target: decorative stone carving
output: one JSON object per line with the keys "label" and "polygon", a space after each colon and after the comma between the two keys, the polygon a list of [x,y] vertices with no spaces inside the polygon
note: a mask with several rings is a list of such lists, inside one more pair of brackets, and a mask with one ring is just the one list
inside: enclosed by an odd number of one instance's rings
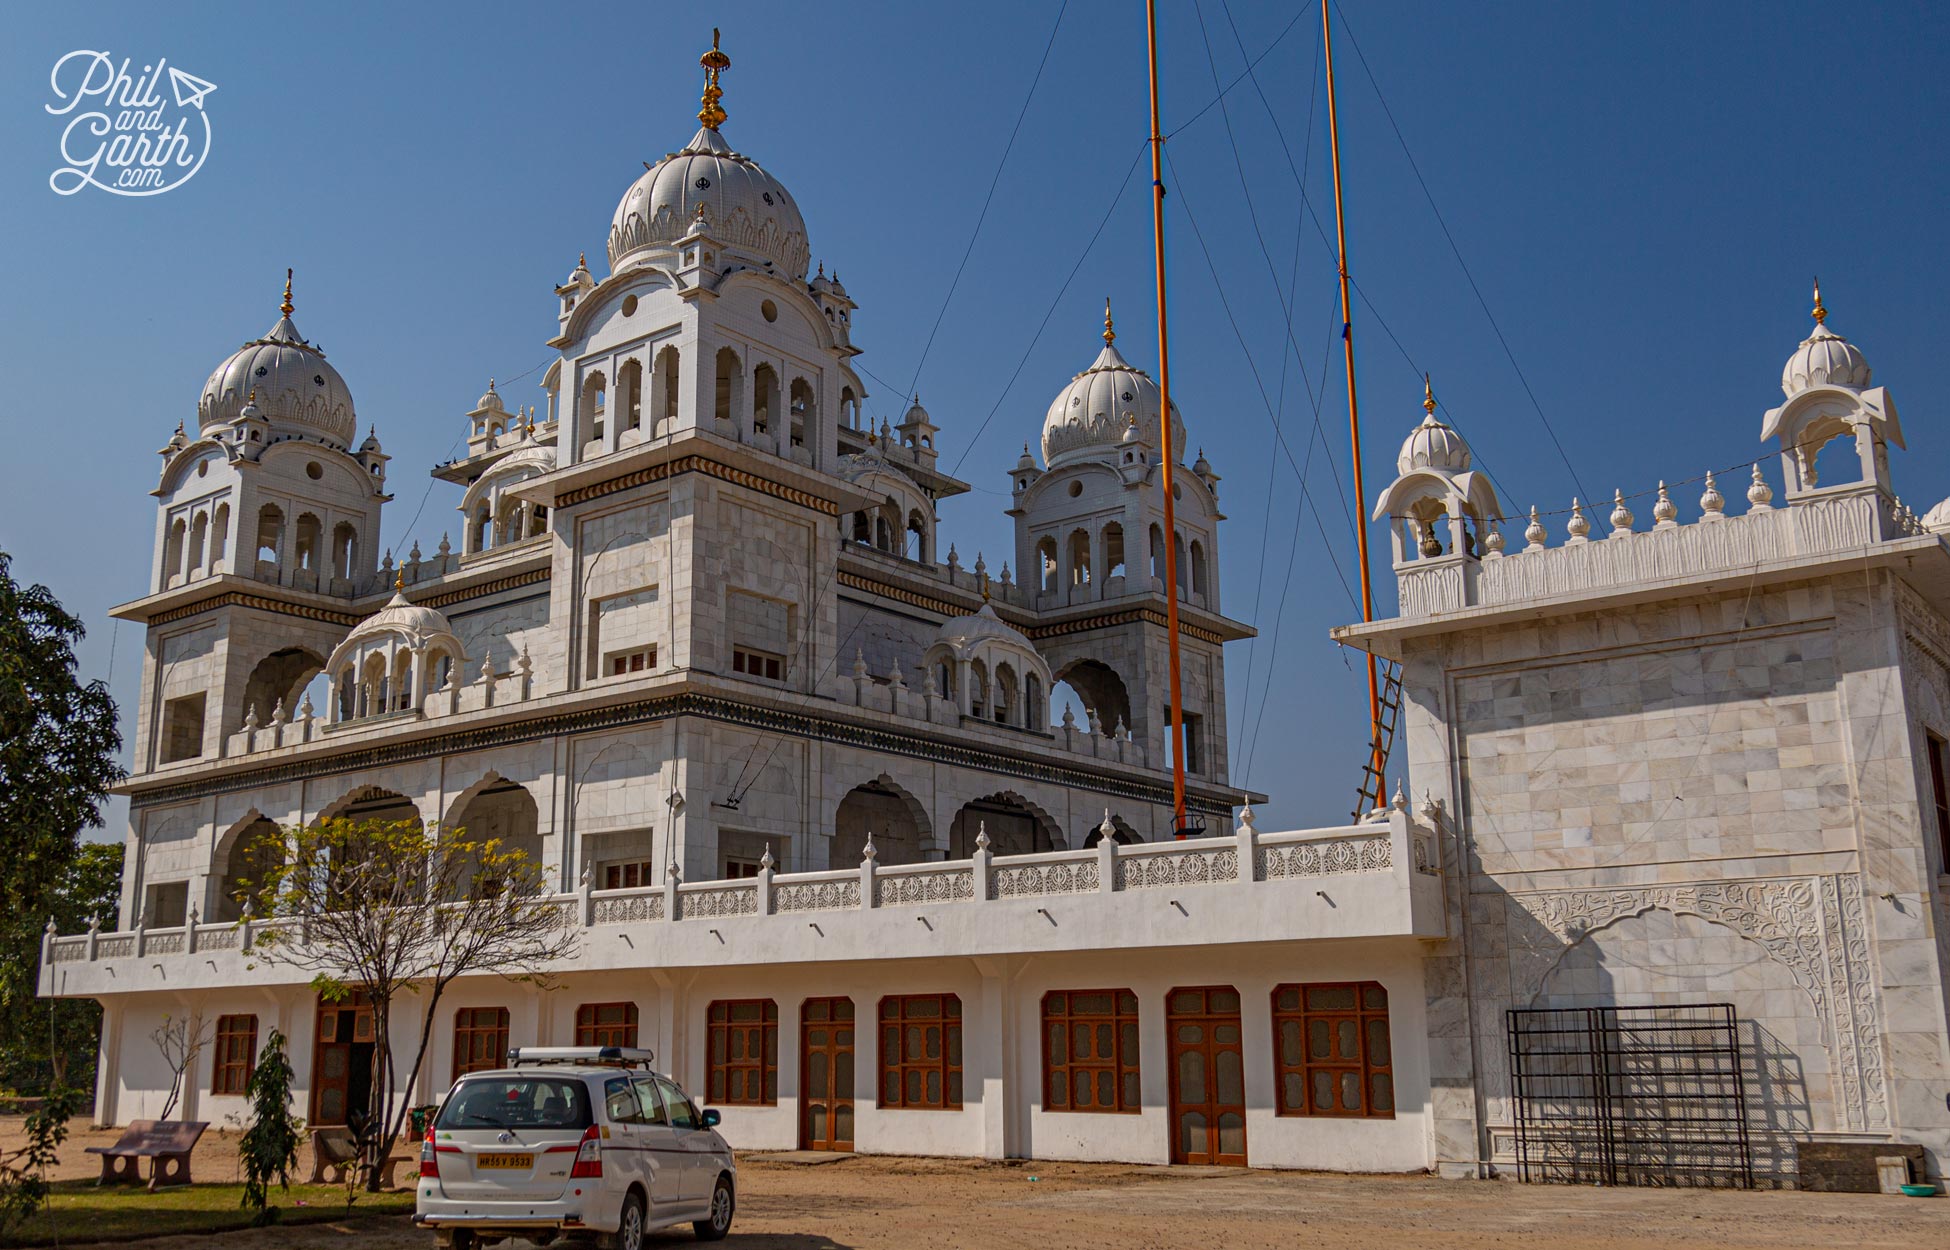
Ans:
{"label": "decorative stone carving", "polygon": [[1100,888],[1100,878],[1096,861],[1080,863],[1063,863],[1043,865],[1017,865],[997,867],[990,876],[990,899],[1088,893],[1096,893]]}
{"label": "decorative stone carving", "polygon": [[789,883],[774,886],[773,909],[775,913],[787,913],[857,909],[861,902],[860,882],[857,877],[843,881]]}
{"label": "decorative stone carving", "polygon": [[683,920],[757,914],[758,908],[757,887],[755,881],[725,886],[718,885],[691,887],[679,892],[679,918]]}
{"label": "decorative stone carving", "polygon": [[973,870],[966,866],[956,865],[922,872],[875,876],[874,897],[875,907],[972,900],[974,894]]}
{"label": "decorative stone carving", "polygon": [[1238,878],[1238,858],[1236,849],[1227,847],[1210,850],[1189,850],[1171,854],[1140,856],[1120,856],[1116,865],[1115,889],[1156,888],[1187,884],[1204,884],[1234,880]]}
{"label": "decorative stone carving", "polygon": [[610,924],[656,921],[664,919],[664,896],[661,890],[621,896],[596,898],[593,909],[595,924]]}

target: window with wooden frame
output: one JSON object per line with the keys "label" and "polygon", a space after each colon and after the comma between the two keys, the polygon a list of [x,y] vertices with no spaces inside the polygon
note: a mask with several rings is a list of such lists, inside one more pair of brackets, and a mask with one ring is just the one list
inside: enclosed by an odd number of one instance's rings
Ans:
{"label": "window with wooden frame", "polygon": [[647,860],[608,864],[604,866],[604,889],[630,889],[648,887],[654,884],[652,866]]}
{"label": "window with wooden frame", "polygon": [[715,1105],[776,1105],[778,1088],[777,1065],[778,1009],[774,1000],[716,1000],[708,1007],[708,1101]]}
{"label": "window with wooden frame", "polygon": [[1043,998],[1044,1110],[1136,1114],[1142,1110],[1139,1074],[1138,999],[1130,990],[1052,991]]}
{"label": "window with wooden frame", "polygon": [[774,681],[782,680],[784,669],[784,658],[778,655],[742,647],[735,647],[733,651],[733,672]]}
{"label": "window with wooden frame", "polygon": [[579,1046],[606,1046],[633,1047],[637,1046],[638,1010],[634,1002],[585,1003],[578,1008],[576,1017],[575,1044]]}
{"label": "window with wooden frame", "polygon": [[1937,870],[1939,874],[1950,874],[1950,786],[1946,783],[1945,740],[1932,733],[1926,735],[1926,746],[1939,847],[1939,859]]}
{"label": "window with wooden frame", "polygon": [[501,1007],[473,1007],[456,1010],[453,1051],[453,1077],[457,1079],[471,1072],[505,1067],[509,1038],[509,1011]]}
{"label": "window with wooden frame", "polygon": [[255,1062],[257,1018],[254,1014],[221,1015],[217,1020],[214,1044],[214,1061],[211,1089],[212,1095],[241,1095],[245,1093]]}
{"label": "window with wooden frame", "polygon": [[1272,996],[1278,1115],[1394,1118],[1395,1110],[1386,988],[1375,982],[1280,985]]}
{"label": "window with wooden frame", "polygon": [[884,997],[879,1005],[881,1090],[880,1107],[890,1109],[960,1110],[963,1098],[961,1003],[956,995],[913,995]]}

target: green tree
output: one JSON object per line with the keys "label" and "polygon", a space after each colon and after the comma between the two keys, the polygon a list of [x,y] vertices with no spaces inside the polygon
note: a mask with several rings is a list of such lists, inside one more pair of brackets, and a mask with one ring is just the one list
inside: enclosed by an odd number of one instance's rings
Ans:
{"label": "green tree", "polygon": [[[408,1113],[406,1092],[414,1088],[432,1036],[438,1002],[455,979],[487,974],[534,980],[578,948],[578,930],[546,894],[546,873],[531,857],[496,840],[474,841],[461,829],[424,831],[419,823],[337,819],[282,830],[278,848],[265,847],[256,861],[271,865],[268,881],[245,883],[254,893],[271,899],[273,918],[254,937],[258,956],[308,971],[327,1002],[362,994],[373,1010],[374,1068],[360,1142],[363,1180],[370,1191],[380,1188],[379,1165],[389,1154]],[[421,998],[417,1024],[401,1038],[394,1037],[394,1006],[408,992]]]}
{"label": "green tree", "polygon": [[79,1105],[79,1096],[72,1090],[56,1088],[24,1122],[25,1144],[0,1154],[0,1245],[7,1244],[10,1233],[39,1210],[51,1190],[44,1173],[57,1162],[57,1150],[67,1137],[67,1122]]}
{"label": "green tree", "polygon": [[[0,1082],[35,1091],[65,1086],[88,1092],[94,1088],[102,1012],[100,1004],[92,999],[54,999],[42,1001],[22,1027],[9,1033],[0,1025]],[[114,929],[120,896],[124,849],[120,843],[82,842],[67,876],[47,908],[58,932],[73,933],[84,930],[92,918],[101,918],[104,930]]]}
{"label": "green tree", "polygon": [[257,1211],[257,1224],[275,1221],[278,1208],[268,1205],[269,1187],[274,1181],[281,1191],[289,1191],[290,1170],[296,1166],[303,1122],[290,1111],[291,1089],[294,1077],[283,1035],[274,1028],[256,1060],[245,1090],[251,1107],[251,1123],[239,1140],[239,1154],[246,1178],[241,1204]]}
{"label": "green tree", "polygon": [[5,830],[6,852],[0,859],[0,897],[8,904],[0,916],[0,1079],[25,1091],[45,1091],[58,1084],[56,1055],[94,1052],[93,1035],[81,1040],[74,1031],[90,1026],[87,1012],[70,1012],[64,1037],[62,1009],[56,1008],[51,1046],[48,1005],[36,1003],[42,928],[51,916],[60,924],[62,902],[86,896],[93,885],[76,877],[82,831],[102,825],[102,804],[110,787],[126,775],[116,759],[121,746],[116,709],[103,682],[79,680],[73,648],[85,630],[45,586],[22,587],[12,576],[10,556],[0,551],[0,830]]}

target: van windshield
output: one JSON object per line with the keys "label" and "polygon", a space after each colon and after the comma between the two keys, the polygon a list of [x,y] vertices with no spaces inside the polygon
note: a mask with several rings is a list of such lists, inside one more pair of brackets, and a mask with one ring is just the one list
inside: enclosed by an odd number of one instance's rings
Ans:
{"label": "van windshield", "polygon": [[443,1104],[436,1121],[436,1129],[453,1130],[492,1128],[582,1129],[592,1124],[589,1101],[583,1081],[544,1077],[483,1077],[464,1080]]}

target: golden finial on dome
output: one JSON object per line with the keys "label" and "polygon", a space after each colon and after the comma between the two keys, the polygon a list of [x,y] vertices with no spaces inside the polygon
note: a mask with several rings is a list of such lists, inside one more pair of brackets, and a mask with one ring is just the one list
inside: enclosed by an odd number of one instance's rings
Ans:
{"label": "golden finial on dome", "polygon": [[1823,325],[1828,314],[1823,304],[1820,291],[1818,276],[1814,281],[1813,293],[1814,299],[1814,305],[1811,311],[1813,318],[1818,325]]}
{"label": "golden finial on dome", "polygon": [[1426,413],[1432,418],[1437,405],[1432,394],[1432,387],[1429,374],[1425,373],[1425,396],[1423,404]]}
{"label": "golden finial on dome", "polygon": [[719,86],[719,74],[730,66],[730,58],[719,49],[720,31],[714,27],[712,48],[701,56],[700,64],[705,70],[706,83],[701,101],[702,105],[698,118],[703,126],[714,131],[721,127],[727,116],[720,103],[723,93]]}
{"label": "golden finial on dome", "polygon": [[395,583],[395,589],[396,593],[403,593],[404,583],[404,566],[403,562],[397,567]]}
{"label": "golden finial on dome", "polygon": [[1113,323],[1110,299],[1107,295],[1105,309],[1103,339],[1107,346],[1113,343],[1116,336]]}
{"label": "golden finial on dome", "polygon": [[292,299],[292,269],[288,268],[282,303],[280,310],[283,316],[289,317],[294,310]]}
{"label": "golden finial on dome", "polygon": [[579,250],[578,261],[578,268],[586,268],[586,252]]}

